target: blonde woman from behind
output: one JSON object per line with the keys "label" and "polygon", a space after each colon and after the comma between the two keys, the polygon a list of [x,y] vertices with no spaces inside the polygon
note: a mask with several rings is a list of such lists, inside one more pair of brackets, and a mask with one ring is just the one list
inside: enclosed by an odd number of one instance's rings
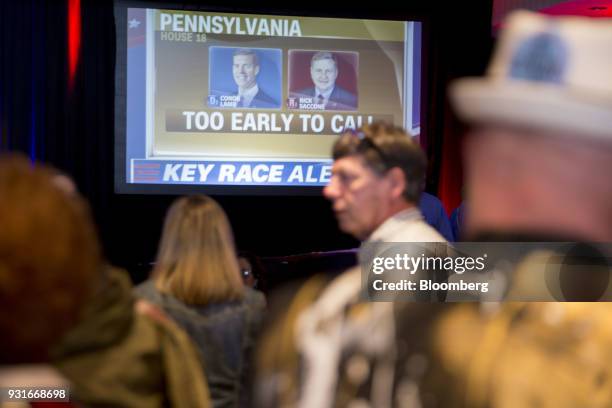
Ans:
{"label": "blonde woman from behind", "polygon": [[252,346],[262,319],[265,302],[262,294],[244,285],[241,277],[230,224],[224,211],[212,198],[201,195],[178,198],[170,208],[167,214],[157,257],[150,279],[136,288],[136,294],[160,307],[188,332],[200,350],[214,407],[230,407],[245,406],[249,399],[246,381]]}

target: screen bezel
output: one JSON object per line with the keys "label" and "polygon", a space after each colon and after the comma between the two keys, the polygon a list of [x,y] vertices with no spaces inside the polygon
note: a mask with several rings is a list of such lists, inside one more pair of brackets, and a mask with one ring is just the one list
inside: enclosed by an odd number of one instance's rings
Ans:
{"label": "screen bezel", "polygon": [[187,5],[183,3],[139,1],[133,0],[115,0],[114,11],[116,30],[115,97],[114,162],[113,186],[115,194],[167,195],[200,194],[239,196],[321,196],[324,186],[259,185],[255,186],[233,185],[161,184],[131,184],[125,178],[126,169],[127,117],[127,23],[127,8],[147,8],[181,10],[203,12],[217,12],[259,15],[272,15],[285,16],[360,19],[391,21],[418,22],[422,24],[421,44],[420,85],[421,93],[419,114],[421,123],[419,141],[423,145],[425,141],[424,124],[426,101],[425,97],[426,73],[425,68],[426,56],[424,44],[425,40],[424,35],[427,20],[421,16],[413,15],[387,15],[381,12],[377,14],[352,12],[332,13],[314,9],[304,10],[287,10],[262,6],[255,9],[251,7],[232,7],[213,5]]}

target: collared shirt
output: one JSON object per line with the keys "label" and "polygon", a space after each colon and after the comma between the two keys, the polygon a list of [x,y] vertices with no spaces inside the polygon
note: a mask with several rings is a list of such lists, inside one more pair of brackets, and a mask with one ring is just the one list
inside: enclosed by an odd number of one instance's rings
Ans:
{"label": "collared shirt", "polygon": [[[372,257],[371,249],[374,248],[371,244],[390,243],[427,243],[438,242],[443,243],[447,241],[432,227],[426,223],[420,210],[416,207],[412,207],[401,211],[386,219],[361,245],[358,255],[361,264]],[[365,250],[368,246],[370,250]]]}
{"label": "collared shirt", "polygon": [[242,105],[240,106],[246,107],[250,107],[251,103],[259,91],[258,85],[256,83],[255,85],[241,93],[239,89],[239,96],[241,97]]}
{"label": "collared shirt", "polygon": [[[422,212],[416,207],[412,207],[401,211],[384,221],[368,238],[365,242],[445,242],[446,240],[434,229],[424,222]],[[418,231],[411,230],[418,227]]]}
{"label": "collared shirt", "polygon": [[320,91],[319,89],[315,87],[316,96],[315,94],[316,103],[319,103],[319,96],[323,96],[323,101],[322,103],[326,106],[332,93],[335,87],[333,87],[324,92]]}
{"label": "collared shirt", "polygon": [[[364,302],[360,297],[362,286],[362,270],[358,265],[335,278],[320,295],[316,301],[301,313],[295,325],[296,348],[303,360],[305,369],[301,374],[301,389],[299,400],[295,405],[299,408],[317,406],[333,406],[338,397],[337,393],[349,359],[353,356],[361,356],[371,368],[365,376],[373,378],[383,371],[393,373],[393,359],[395,351],[395,328],[393,302]],[[362,265],[368,258],[363,249],[363,245],[386,242],[445,242],[444,238],[424,221],[418,208],[410,208],[394,214],[380,225],[363,244],[358,256]],[[371,387],[377,391],[368,396],[372,406],[392,406],[392,382]]]}

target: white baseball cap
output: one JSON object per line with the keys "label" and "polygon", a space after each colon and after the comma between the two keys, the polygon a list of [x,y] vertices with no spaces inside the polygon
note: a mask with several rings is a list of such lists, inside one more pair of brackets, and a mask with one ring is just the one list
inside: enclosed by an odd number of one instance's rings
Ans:
{"label": "white baseball cap", "polygon": [[504,29],[485,77],[459,79],[450,86],[451,100],[459,116],[468,122],[519,125],[535,128],[577,134],[612,142],[612,21],[577,17],[551,17],[525,11],[518,11],[511,14],[504,25]]}

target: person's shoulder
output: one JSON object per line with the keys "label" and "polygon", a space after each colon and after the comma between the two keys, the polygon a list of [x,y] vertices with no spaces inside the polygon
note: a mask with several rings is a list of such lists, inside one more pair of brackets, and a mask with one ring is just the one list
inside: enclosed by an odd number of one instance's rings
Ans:
{"label": "person's shoulder", "polygon": [[444,211],[442,202],[435,196],[426,192],[422,192],[419,202],[419,208],[428,222],[437,222],[437,218],[439,218],[442,211]]}
{"label": "person's shoulder", "polygon": [[306,88],[300,89],[299,90],[291,92],[291,96],[298,97],[305,96],[309,97],[313,97],[315,93],[315,91],[314,87],[310,87]]}
{"label": "person's shoulder", "polygon": [[393,241],[398,242],[447,242],[447,240],[434,228],[425,221],[421,219],[405,224],[407,225],[393,237]]}
{"label": "person's shoulder", "polygon": [[454,240],[454,235],[451,228],[447,213],[440,199],[433,195],[425,192],[423,192],[419,201],[419,208],[423,215],[426,221],[448,240],[450,241]]}
{"label": "person's shoulder", "polygon": [[332,96],[336,95],[336,96],[349,100],[356,100],[356,97],[354,93],[340,86],[336,86],[332,92]]}
{"label": "person's shoulder", "polygon": [[140,298],[144,298],[149,300],[155,298],[159,297],[159,294],[152,279],[148,279],[134,287],[133,290],[134,295]]}
{"label": "person's shoulder", "polygon": [[258,290],[246,286],[245,291],[244,301],[247,305],[258,308],[265,308],[266,304],[266,300],[264,294]]}
{"label": "person's shoulder", "polygon": [[276,106],[278,105],[278,101],[277,101],[263,90],[260,88],[255,97],[253,101],[262,105]]}
{"label": "person's shoulder", "polygon": [[216,88],[213,86],[210,91],[210,95],[217,96],[238,96],[239,94],[238,90],[235,88]]}
{"label": "person's shoulder", "polygon": [[426,192],[422,192],[421,197],[421,203],[439,208],[443,207],[442,203],[440,199],[434,195]]}
{"label": "person's shoulder", "polygon": [[356,109],[357,105],[357,99],[356,95],[349,91],[339,86],[335,86],[329,98],[328,109],[337,110],[352,110]]}
{"label": "person's shoulder", "polygon": [[133,292],[136,297],[152,304],[170,316],[176,322],[183,325],[187,325],[202,320],[199,312],[199,308],[189,305],[169,294],[162,293],[156,288],[153,280],[150,279],[134,288]]}

